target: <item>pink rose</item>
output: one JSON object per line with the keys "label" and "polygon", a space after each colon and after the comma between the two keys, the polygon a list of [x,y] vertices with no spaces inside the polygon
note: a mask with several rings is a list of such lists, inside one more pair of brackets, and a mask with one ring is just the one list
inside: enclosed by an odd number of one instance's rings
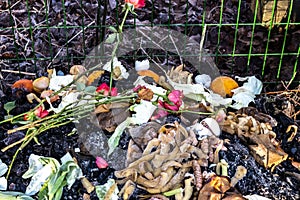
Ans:
{"label": "pink rose", "polygon": [[[182,100],[183,96],[182,92],[178,90],[174,90],[170,93],[169,93],[168,97],[169,101],[170,101],[175,104],[178,108],[179,110],[179,108],[182,104]],[[173,110],[172,108],[171,110]]]}
{"label": "pink rose", "polygon": [[125,3],[129,3],[133,5],[135,9],[136,8],[141,8],[145,6],[145,0],[125,0]]}

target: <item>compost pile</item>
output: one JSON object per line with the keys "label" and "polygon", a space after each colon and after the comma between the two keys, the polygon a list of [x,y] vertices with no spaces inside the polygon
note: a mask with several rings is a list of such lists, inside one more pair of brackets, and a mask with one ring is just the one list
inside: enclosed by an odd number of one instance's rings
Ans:
{"label": "compost pile", "polygon": [[[215,111],[212,103],[184,101],[184,110],[195,112],[211,113],[211,115],[192,115],[193,122],[185,113],[180,115],[172,113],[153,115],[149,122],[136,125],[124,130],[118,145],[113,154],[114,158],[109,160],[104,156],[108,150],[108,146],[99,142],[111,137],[114,130],[136,111],[127,109],[134,105],[145,105],[155,96],[155,91],[143,82],[144,86],[138,86],[128,95],[132,101],[113,102],[101,104],[93,111],[97,124],[79,120],[86,132],[80,134],[76,133],[76,126],[72,123],[52,128],[39,135],[21,150],[14,161],[8,180],[8,191],[16,191],[24,193],[31,180],[28,175],[29,159],[33,159],[32,154],[59,160],[63,157],[68,161],[70,167],[80,178],[75,180],[71,188],[63,187],[62,199],[98,199],[95,186],[109,199],[116,198],[114,193],[118,190],[120,199],[243,199],[248,195],[256,194],[271,199],[300,199],[300,173],[300,132],[298,131],[300,99],[300,85],[279,83],[272,88],[264,85],[262,94],[256,96],[254,101],[244,108]],[[1,68],[9,71],[1,72],[0,105],[0,121],[6,116],[16,116],[35,109],[41,98],[41,93],[48,90],[51,85],[51,79],[72,77],[71,82],[87,70],[83,66],[74,64],[81,64],[82,56],[100,42],[102,29],[87,28],[82,33],[79,28],[53,29],[15,30],[9,29],[1,30],[1,59],[14,59],[1,61]],[[189,63],[181,65],[179,56],[172,55],[166,58],[155,57],[151,59],[163,66],[164,78],[150,70],[137,71],[137,76],[145,76],[149,81],[166,90],[163,102],[158,104],[170,110],[182,108],[182,102],[175,98],[186,96],[176,91],[176,83],[197,85],[195,70]],[[247,60],[243,57],[220,57],[216,63],[222,75],[222,83],[229,83],[220,91],[211,84],[203,90],[203,94],[218,94],[225,99],[232,95],[231,90],[243,86],[244,82],[259,81],[252,76],[242,81],[229,75],[255,75],[263,81],[274,81],[276,76],[272,67],[277,65],[279,58],[275,57],[268,58],[264,77],[260,76],[263,57],[254,57],[248,70],[245,64]],[[136,21],[131,18],[125,20],[127,24],[139,23],[144,24],[186,23],[195,24],[201,23],[204,6],[196,1],[191,1],[187,4],[175,1],[171,4],[167,1],[155,1],[139,11]],[[64,5],[52,0],[48,15],[49,27],[64,22],[64,10],[68,24],[93,26],[93,20],[104,16],[97,16],[98,5],[96,1],[66,1]],[[43,2],[36,1],[25,3],[18,1],[11,1],[13,19],[10,19],[8,4],[4,2],[0,6],[4,11],[0,13],[0,22],[2,27],[43,24],[44,15],[36,11],[28,18],[26,10],[27,5],[37,11],[44,7]],[[232,52],[232,45],[234,38],[235,27],[229,26],[221,29],[221,43],[217,47],[218,29],[208,28],[204,48],[209,51],[227,53]],[[0,129],[0,147],[4,148],[19,141],[28,134],[27,129],[18,129],[22,124],[3,123]],[[62,97],[53,96],[31,115],[21,116],[23,122],[33,122],[47,118],[57,112],[46,113],[51,107],[58,108],[63,101]],[[106,95],[110,73],[103,71],[89,72],[80,82],[86,85],[80,90],[89,91],[89,82],[96,80],[97,92]],[[239,27],[236,51],[240,53],[248,53],[251,27]],[[236,23],[237,1],[225,1],[222,23]],[[205,23],[218,23],[220,10],[215,1],[208,1],[205,8],[208,13]],[[113,24],[117,21],[113,14],[118,7],[110,0],[105,13],[105,5],[99,7],[106,19],[104,23]],[[287,42],[288,51],[295,52],[299,38],[299,28],[294,27],[289,30]],[[253,51],[259,51],[263,47],[260,41],[267,37],[268,29],[259,26],[253,41]],[[201,38],[201,26],[188,26],[186,30],[181,26],[174,26],[173,29],[186,33],[199,42]],[[295,57],[283,59],[282,80],[288,81],[292,78],[291,70],[295,62]],[[283,42],[283,34],[278,27],[274,27],[270,44],[275,52],[281,51],[280,45],[271,45]],[[10,165],[19,146],[16,145],[0,153],[1,162]],[[241,8],[241,22],[252,22],[253,15],[247,3],[243,2]],[[128,57],[119,60],[126,69],[134,68],[134,60]],[[26,83],[16,83],[22,79],[34,80],[33,87],[28,90]],[[28,57],[40,58],[55,57],[52,61],[45,59],[16,61]],[[149,57],[150,51],[138,52],[142,60]],[[12,110],[7,111],[9,103],[15,101]],[[11,72],[16,69],[26,73],[20,74]],[[44,38],[51,38],[51,51],[48,42]],[[93,142],[86,143],[86,138],[94,138]],[[187,10],[188,16],[181,14],[183,10]],[[78,90],[82,85],[78,84],[74,87]],[[96,156],[95,152],[100,152],[104,154]],[[37,77],[33,76],[32,72],[37,72]],[[68,151],[71,159],[65,156]],[[297,73],[295,80],[300,79]],[[56,162],[45,159],[45,162]],[[112,89],[110,95],[115,96]],[[214,93],[207,92],[210,88]],[[134,101],[130,95],[134,94]]]}

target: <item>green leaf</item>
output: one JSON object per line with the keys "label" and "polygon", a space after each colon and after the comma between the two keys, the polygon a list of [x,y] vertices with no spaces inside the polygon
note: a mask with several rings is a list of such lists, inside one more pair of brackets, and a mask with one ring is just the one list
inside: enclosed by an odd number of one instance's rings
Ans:
{"label": "green leaf", "polygon": [[7,112],[8,113],[16,107],[15,102],[16,101],[11,101],[13,102],[8,102],[4,104],[4,108]]}
{"label": "green leaf", "polygon": [[115,130],[115,131],[111,137],[109,138],[108,143],[109,148],[108,155],[110,155],[115,149],[118,146],[120,138],[124,130],[129,126],[131,122],[131,118],[129,116],[127,119],[120,124],[119,124]]}
{"label": "green leaf", "polygon": [[87,87],[86,87],[84,91],[87,93],[91,93],[92,95],[96,90],[97,88],[94,86],[89,86]]}
{"label": "green leaf", "polygon": [[86,87],[84,83],[76,82],[76,87],[78,91],[83,91],[85,88]]}
{"label": "green leaf", "polygon": [[0,192],[0,199],[3,200],[1,199],[6,200],[35,200],[29,196],[25,195],[26,194],[19,192],[7,191],[5,192]]}
{"label": "green leaf", "polygon": [[179,193],[182,193],[183,191],[183,189],[181,188],[176,188],[178,189],[171,190],[163,193],[163,195],[168,197],[171,196],[175,195]]}
{"label": "green leaf", "polygon": [[116,38],[118,33],[112,33],[112,35],[111,33],[105,41],[105,43],[113,43],[114,42]]}
{"label": "green leaf", "polygon": [[115,27],[111,26],[107,27],[114,33],[118,33],[117,29]]}

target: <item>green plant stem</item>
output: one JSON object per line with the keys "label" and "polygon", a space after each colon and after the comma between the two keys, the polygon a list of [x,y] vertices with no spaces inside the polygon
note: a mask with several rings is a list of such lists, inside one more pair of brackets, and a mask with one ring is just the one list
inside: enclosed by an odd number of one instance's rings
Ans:
{"label": "green plant stem", "polygon": [[124,24],[126,19],[129,12],[129,10],[127,7],[126,9],[121,25],[119,27],[119,33],[122,33]]}
{"label": "green plant stem", "polygon": [[118,48],[121,41],[119,40],[121,40],[120,35],[123,31],[123,27],[126,20],[127,16],[129,12],[129,10],[127,7],[121,24],[118,29],[117,38],[117,43],[116,43],[112,53],[111,62],[111,74],[110,74],[109,93],[111,93],[113,77],[113,60],[116,55],[116,52]]}

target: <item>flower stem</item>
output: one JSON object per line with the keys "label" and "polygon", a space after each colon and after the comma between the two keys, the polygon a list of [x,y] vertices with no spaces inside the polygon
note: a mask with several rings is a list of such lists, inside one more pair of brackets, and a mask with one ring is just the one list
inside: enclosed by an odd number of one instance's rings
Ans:
{"label": "flower stem", "polygon": [[126,9],[121,25],[119,27],[119,33],[122,33],[124,24],[126,19],[129,12],[129,10],[127,7]]}
{"label": "flower stem", "polygon": [[129,10],[130,9],[126,8],[125,14],[123,18],[122,22],[118,29],[117,38],[117,43],[116,43],[112,53],[111,64],[111,71],[110,78],[109,89],[109,93],[111,93],[112,86],[113,76],[113,60],[116,54],[116,52],[119,46],[120,42],[120,38],[119,33],[120,35],[123,31],[123,27],[126,19],[129,12]]}

